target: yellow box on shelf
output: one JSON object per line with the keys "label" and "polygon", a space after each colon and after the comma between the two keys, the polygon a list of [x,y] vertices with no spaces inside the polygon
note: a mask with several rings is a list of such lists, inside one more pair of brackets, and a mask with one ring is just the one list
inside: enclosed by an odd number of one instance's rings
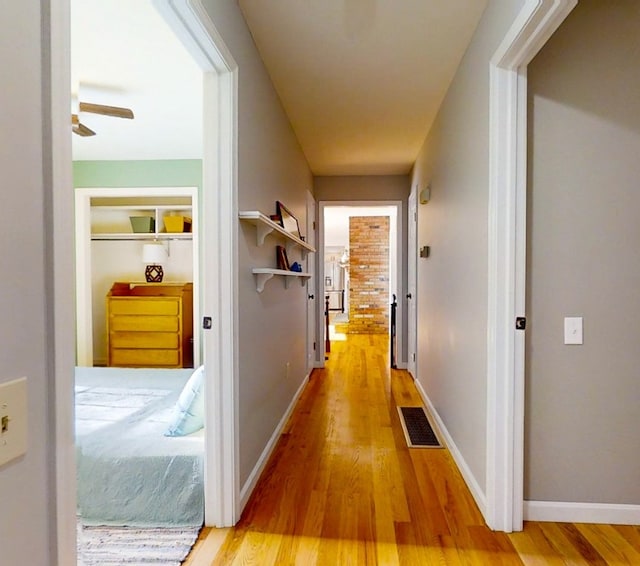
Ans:
{"label": "yellow box on shelf", "polygon": [[178,233],[191,232],[192,222],[192,218],[185,216],[176,215],[174,216],[166,216],[163,218],[166,232],[171,233]]}

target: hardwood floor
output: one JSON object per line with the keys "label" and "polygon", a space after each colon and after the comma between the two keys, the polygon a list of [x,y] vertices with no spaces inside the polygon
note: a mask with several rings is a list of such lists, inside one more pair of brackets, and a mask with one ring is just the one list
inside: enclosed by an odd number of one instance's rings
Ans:
{"label": "hardwood floor", "polygon": [[407,372],[388,369],[386,336],[347,335],[348,341],[332,343],[332,352],[326,368],[314,372],[236,528],[222,530],[206,529],[185,564],[189,566],[220,565],[384,565],[463,564],[467,565],[628,564],[640,564],[640,531],[639,527],[548,523],[527,523],[524,532],[510,535],[489,531],[447,449],[407,449],[396,407],[423,404]]}

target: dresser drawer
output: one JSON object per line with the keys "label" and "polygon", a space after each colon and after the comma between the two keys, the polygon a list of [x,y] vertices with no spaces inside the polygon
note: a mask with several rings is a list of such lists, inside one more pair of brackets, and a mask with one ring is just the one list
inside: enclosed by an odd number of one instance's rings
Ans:
{"label": "dresser drawer", "polygon": [[111,316],[109,323],[109,327],[111,331],[139,331],[162,332],[178,332],[179,328],[179,319],[174,316],[146,316],[125,315],[121,316]]}
{"label": "dresser drawer", "polygon": [[177,316],[179,313],[179,302],[175,298],[167,299],[148,299],[144,297],[111,299],[110,309],[111,315],[168,315]]}
{"label": "dresser drawer", "polygon": [[111,344],[113,348],[127,348],[131,349],[148,348],[152,348],[161,349],[165,348],[172,349],[177,349],[180,347],[178,334],[174,332],[113,332],[110,337]]}
{"label": "dresser drawer", "polygon": [[112,348],[111,355],[110,365],[115,366],[133,367],[137,366],[142,367],[180,367],[180,359],[179,350],[157,349],[126,349]]}
{"label": "dresser drawer", "polygon": [[168,283],[164,284],[115,282],[106,297],[108,365],[122,367],[162,367],[166,368],[189,367],[193,366],[193,309],[192,305],[193,289],[192,283]]}

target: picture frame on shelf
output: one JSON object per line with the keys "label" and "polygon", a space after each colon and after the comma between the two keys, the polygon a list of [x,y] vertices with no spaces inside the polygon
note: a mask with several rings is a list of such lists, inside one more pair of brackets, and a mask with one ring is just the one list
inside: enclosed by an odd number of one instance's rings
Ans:
{"label": "picture frame on shelf", "polygon": [[277,268],[283,270],[289,271],[290,267],[288,259],[286,250],[284,246],[276,246],[276,252]]}
{"label": "picture frame on shelf", "polygon": [[280,201],[276,201],[276,215],[280,217],[280,224],[283,229],[289,233],[300,239],[303,239],[300,232],[298,220],[284,204]]}

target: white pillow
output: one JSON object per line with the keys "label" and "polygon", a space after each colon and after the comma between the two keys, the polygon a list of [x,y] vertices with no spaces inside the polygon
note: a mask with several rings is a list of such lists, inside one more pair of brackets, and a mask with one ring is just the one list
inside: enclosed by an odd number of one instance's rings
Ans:
{"label": "white pillow", "polygon": [[195,370],[185,385],[175,406],[165,436],[184,436],[204,428],[204,385],[205,379],[204,366],[202,365]]}

